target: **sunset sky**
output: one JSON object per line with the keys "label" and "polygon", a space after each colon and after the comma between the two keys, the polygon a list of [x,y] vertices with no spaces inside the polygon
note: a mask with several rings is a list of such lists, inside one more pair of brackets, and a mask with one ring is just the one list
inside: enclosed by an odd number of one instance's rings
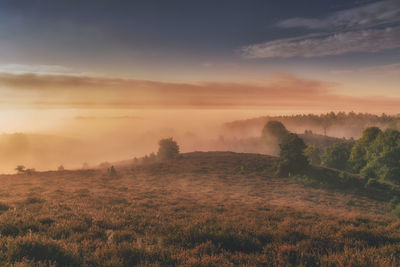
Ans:
{"label": "sunset sky", "polygon": [[53,125],[57,114],[80,115],[82,110],[107,110],[131,116],[133,110],[199,109],[236,110],[239,118],[270,113],[327,112],[333,110],[397,114],[400,101],[400,1],[338,1],[328,0],[286,1],[237,0],[201,1],[176,0],[162,1],[137,1],[101,0],[91,1],[59,0],[2,0],[0,4],[0,107],[3,111],[0,126],[7,131],[24,130],[27,121],[41,113],[42,122],[36,122],[36,128],[28,127],[29,131],[40,129],[45,123]]}

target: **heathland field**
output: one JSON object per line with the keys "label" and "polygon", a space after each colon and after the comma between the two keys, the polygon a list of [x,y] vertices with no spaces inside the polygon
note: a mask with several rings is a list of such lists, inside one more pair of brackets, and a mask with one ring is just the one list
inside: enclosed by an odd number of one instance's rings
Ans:
{"label": "heathland field", "polygon": [[387,203],[374,200],[360,194],[355,195],[337,190],[328,190],[303,185],[292,178],[274,178],[273,165],[276,159],[265,155],[224,152],[196,152],[185,154],[176,160],[135,165],[130,163],[116,166],[117,175],[110,176],[105,169],[88,170],[39,172],[29,176],[25,174],[0,176],[0,266],[204,266],[398,266],[400,262],[400,221],[391,215],[391,209]]}

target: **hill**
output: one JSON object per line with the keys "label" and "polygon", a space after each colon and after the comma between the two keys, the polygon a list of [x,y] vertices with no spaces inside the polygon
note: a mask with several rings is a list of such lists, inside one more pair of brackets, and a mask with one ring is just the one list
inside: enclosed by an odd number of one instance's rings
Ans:
{"label": "hill", "polygon": [[117,166],[117,177],[110,177],[104,169],[49,172],[40,172],[31,176],[21,175],[1,175],[0,232],[1,236],[0,265],[23,263],[39,266],[52,262],[54,266],[195,266],[226,266],[239,265],[250,266],[289,265],[312,266],[394,266],[399,262],[400,248],[398,244],[400,233],[399,220],[391,216],[390,210],[385,203],[357,194],[305,186],[294,179],[273,177],[273,167],[276,158],[264,155],[226,152],[194,152],[185,154],[177,160],[136,165],[131,163]]}

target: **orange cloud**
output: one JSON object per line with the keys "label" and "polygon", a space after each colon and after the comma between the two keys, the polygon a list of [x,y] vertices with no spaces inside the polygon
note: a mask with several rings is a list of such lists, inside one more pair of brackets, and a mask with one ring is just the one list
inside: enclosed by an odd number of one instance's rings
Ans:
{"label": "orange cloud", "polygon": [[235,108],[290,109],[300,111],[316,110],[321,111],[333,110],[381,112],[396,113],[400,102],[400,98],[389,98],[382,96],[361,97],[336,94],[332,89],[334,84],[327,82],[301,78],[288,74],[277,75],[263,83],[232,83],[218,82],[196,83],[176,83],[127,79],[96,77],[58,75],[10,74],[2,73],[0,77],[0,89],[7,91],[7,98],[2,101],[17,105],[25,105],[44,108],[65,107],[90,108],[95,107],[118,108]]}

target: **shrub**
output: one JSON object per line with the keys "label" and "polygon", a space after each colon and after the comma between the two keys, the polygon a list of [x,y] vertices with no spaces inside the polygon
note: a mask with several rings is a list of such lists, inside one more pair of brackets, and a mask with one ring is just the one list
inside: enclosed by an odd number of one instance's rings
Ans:
{"label": "shrub", "polygon": [[10,208],[11,207],[6,204],[0,202],[0,213],[3,212],[8,211]]}
{"label": "shrub", "polygon": [[24,237],[19,237],[12,241],[8,244],[7,255],[9,261],[14,262],[20,261],[24,259],[32,260],[38,262],[45,262],[55,266],[79,266],[79,263],[72,254],[68,252],[64,249],[57,243],[55,241],[42,239],[38,237],[34,236],[26,236]]}
{"label": "shrub", "polygon": [[171,138],[167,138],[165,139],[161,139],[159,142],[159,147],[157,155],[159,159],[164,160],[173,159],[178,157],[179,155],[179,147],[177,143]]}

